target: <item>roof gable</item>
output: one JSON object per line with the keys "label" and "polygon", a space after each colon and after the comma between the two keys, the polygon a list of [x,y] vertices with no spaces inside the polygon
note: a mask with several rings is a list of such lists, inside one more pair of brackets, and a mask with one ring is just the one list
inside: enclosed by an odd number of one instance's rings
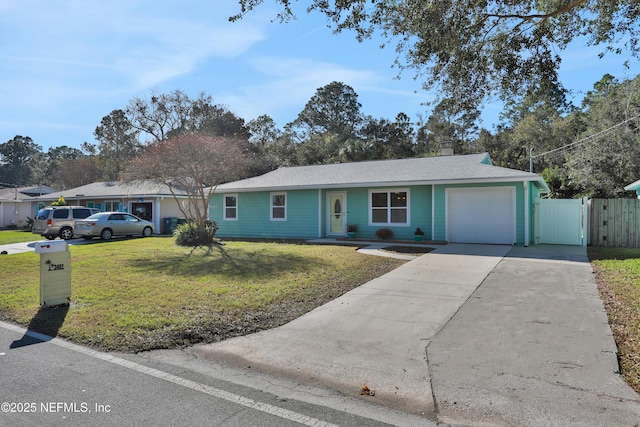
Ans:
{"label": "roof gable", "polygon": [[442,184],[446,183],[528,181],[539,183],[540,188],[548,189],[542,178],[536,174],[492,165],[488,153],[479,154],[385,160],[293,167],[283,167],[263,175],[229,183],[218,186],[217,190],[221,192],[238,191],[263,191],[279,189],[290,189],[373,186]]}
{"label": "roof gable", "polygon": [[640,192],[640,180],[638,180],[624,187],[625,190],[628,191],[636,191]]}

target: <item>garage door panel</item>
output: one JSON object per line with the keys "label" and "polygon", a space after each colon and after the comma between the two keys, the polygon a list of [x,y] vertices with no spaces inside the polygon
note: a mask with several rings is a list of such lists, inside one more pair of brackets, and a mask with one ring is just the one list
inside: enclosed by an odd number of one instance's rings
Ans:
{"label": "garage door panel", "polygon": [[515,243],[515,193],[512,187],[488,189],[484,188],[452,189],[447,189],[447,225],[448,235],[447,240],[451,242],[468,243],[511,244]]}

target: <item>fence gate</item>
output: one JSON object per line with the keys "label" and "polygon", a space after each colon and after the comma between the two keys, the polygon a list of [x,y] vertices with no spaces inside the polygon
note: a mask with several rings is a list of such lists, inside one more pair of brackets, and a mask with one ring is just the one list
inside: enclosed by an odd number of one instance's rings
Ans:
{"label": "fence gate", "polygon": [[551,244],[574,245],[587,246],[587,234],[584,230],[588,230],[588,201],[586,197],[583,199],[536,199],[535,203],[534,218],[534,244]]}

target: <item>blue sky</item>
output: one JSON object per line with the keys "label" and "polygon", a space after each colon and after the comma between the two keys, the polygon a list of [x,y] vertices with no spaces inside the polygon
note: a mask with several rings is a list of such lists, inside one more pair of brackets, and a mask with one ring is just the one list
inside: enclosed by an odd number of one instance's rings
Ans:
{"label": "blue sky", "polygon": [[[93,131],[103,117],[115,109],[124,108],[133,97],[149,97],[152,91],[164,93],[179,89],[194,97],[203,91],[247,121],[263,114],[271,116],[280,127],[293,120],[318,88],[335,81],[351,85],[359,96],[363,113],[379,118],[393,119],[400,111],[417,121],[419,114],[428,117],[430,108],[421,104],[434,99],[433,94],[424,91],[410,70],[399,75],[392,65],[396,55],[392,45],[380,50],[381,39],[358,43],[352,33],[336,35],[326,27],[324,16],[300,13],[297,21],[285,24],[272,22],[278,9],[269,1],[239,22],[229,23],[227,18],[238,10],[235,0],[153,0],[57,0],[21,0],[0,2],[0,144],[18,135],[29,136],[46,151],[51,147],[66,145],[79,148],[84,141],[94,143]],[[577,102],[607,72],[621,79],[634,77],[640,68],[637,60],[613,55],[598,60],[598,48],[587,48],[578,43],[562,54],[561,78],[566,87],[575,91]],[[482,126],[490,129],[497,120],[501,105],[491,102],[484,109]],[[621,65],[629,59],[630,71]]]}

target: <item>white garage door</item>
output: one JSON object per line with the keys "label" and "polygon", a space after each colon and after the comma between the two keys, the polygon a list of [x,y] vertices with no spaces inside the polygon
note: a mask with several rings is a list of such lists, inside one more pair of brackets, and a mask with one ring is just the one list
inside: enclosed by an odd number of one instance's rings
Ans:
{"label": "white garage door", "polygon": [[468,243],[515,244],[515,187],[501,187],[499,188],[478,188],[446,189],[447,207],[447,238],[448,242]]}

